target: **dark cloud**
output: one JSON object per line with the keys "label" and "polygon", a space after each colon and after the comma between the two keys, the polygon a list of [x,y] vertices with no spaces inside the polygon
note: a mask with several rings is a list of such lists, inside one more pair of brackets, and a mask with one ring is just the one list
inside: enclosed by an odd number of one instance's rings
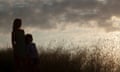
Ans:
{"label": "dark cloud", "polygon": [[110,19],[110,17],[114,15],[115,16],[120,16],[120,11],[119,6],[120,8],[120,4],[119,0],[101,0],[103,1],[97,0],[29,0],[23,1],[25,0],[11,1],[5,0],[0,2],[0,26],[2,27],[6,27],[6,25],[9,29],[9,25],[10,27],[14,18],[19,17],[23,19],[23,24],[24,22],[25,26],[32,26],[39,27],[43,29],[57,28],[56,27],[56,23],[59,22],[78,22],[83,21],[87,23],[85,24],[89,24],[88,21],[93,20],[97,21],[98,22],[100,27],[104,27],[107,28],[107,26],[111,26],[111,24],[106,22],[106,20]]}

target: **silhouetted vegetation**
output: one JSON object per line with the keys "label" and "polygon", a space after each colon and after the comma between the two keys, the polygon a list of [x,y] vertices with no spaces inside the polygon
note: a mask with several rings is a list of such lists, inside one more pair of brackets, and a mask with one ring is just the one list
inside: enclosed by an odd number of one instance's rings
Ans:
{"label": "silhouetted vegetation", "polygon": [[12,50],[10,49],[6,50],[1,50],[0,53],[0,72],[13,72],[13,57]]}
{"label": "silhouetted vegetation", "polygon": [[[106,54],[107,55],[102,55],[102,51],[96,47],[93,52],[91,52],[88,50],[87,49],[82,51],[79,51],[74,54],[71,53],[67,51],[63,51],[59,48],[54,51],[41,51],[40,55],[39,56],[40,60],[39,61],[38,68],[39,68],[38,72],[118,72],[120,71],[119,68],[120,67],[118,63],[115,62],[114,57],[110,56]],[[0,53],[0,70],[1,68],[0,72],[13,72],[13,62],[12,49],[7,49],[9,50],[1,50]]]}

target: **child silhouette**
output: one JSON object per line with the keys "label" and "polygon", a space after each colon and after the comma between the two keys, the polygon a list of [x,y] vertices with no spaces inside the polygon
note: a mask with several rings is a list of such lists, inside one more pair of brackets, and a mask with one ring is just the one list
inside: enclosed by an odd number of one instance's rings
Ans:
{"label": "child silhouette", "polygon": [[33,38],[31,34],[26,34],[25,37],[26,44],[27,54],[28,62],[27,60],[28,64],[28,68],[29,72],[35,72],[37,70],[38,60],[38,54],[37,49],[35,43],[33,43]]}

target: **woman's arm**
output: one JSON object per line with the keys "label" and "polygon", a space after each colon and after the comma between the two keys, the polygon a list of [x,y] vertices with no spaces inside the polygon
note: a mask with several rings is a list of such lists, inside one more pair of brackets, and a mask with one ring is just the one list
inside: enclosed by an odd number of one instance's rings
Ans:
{"label": "woman's arm", "polygon": [[15,32],[12,32],[11,36],[12,34],[11,38],[12,37],[11,39],[12,43],[12,47],[15,48],[16,41],[15,40]]}

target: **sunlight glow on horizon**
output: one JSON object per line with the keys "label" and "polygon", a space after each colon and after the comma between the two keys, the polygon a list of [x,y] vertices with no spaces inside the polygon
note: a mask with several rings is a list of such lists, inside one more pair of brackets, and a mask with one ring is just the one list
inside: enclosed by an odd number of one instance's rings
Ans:
{"label": "sunlight glow on horizon", "polygon": [[111,18],[112,24],[113,22],[112,26],[118,28],[116,27],[120,28],[120,17],[114,16],[112,16]]}

